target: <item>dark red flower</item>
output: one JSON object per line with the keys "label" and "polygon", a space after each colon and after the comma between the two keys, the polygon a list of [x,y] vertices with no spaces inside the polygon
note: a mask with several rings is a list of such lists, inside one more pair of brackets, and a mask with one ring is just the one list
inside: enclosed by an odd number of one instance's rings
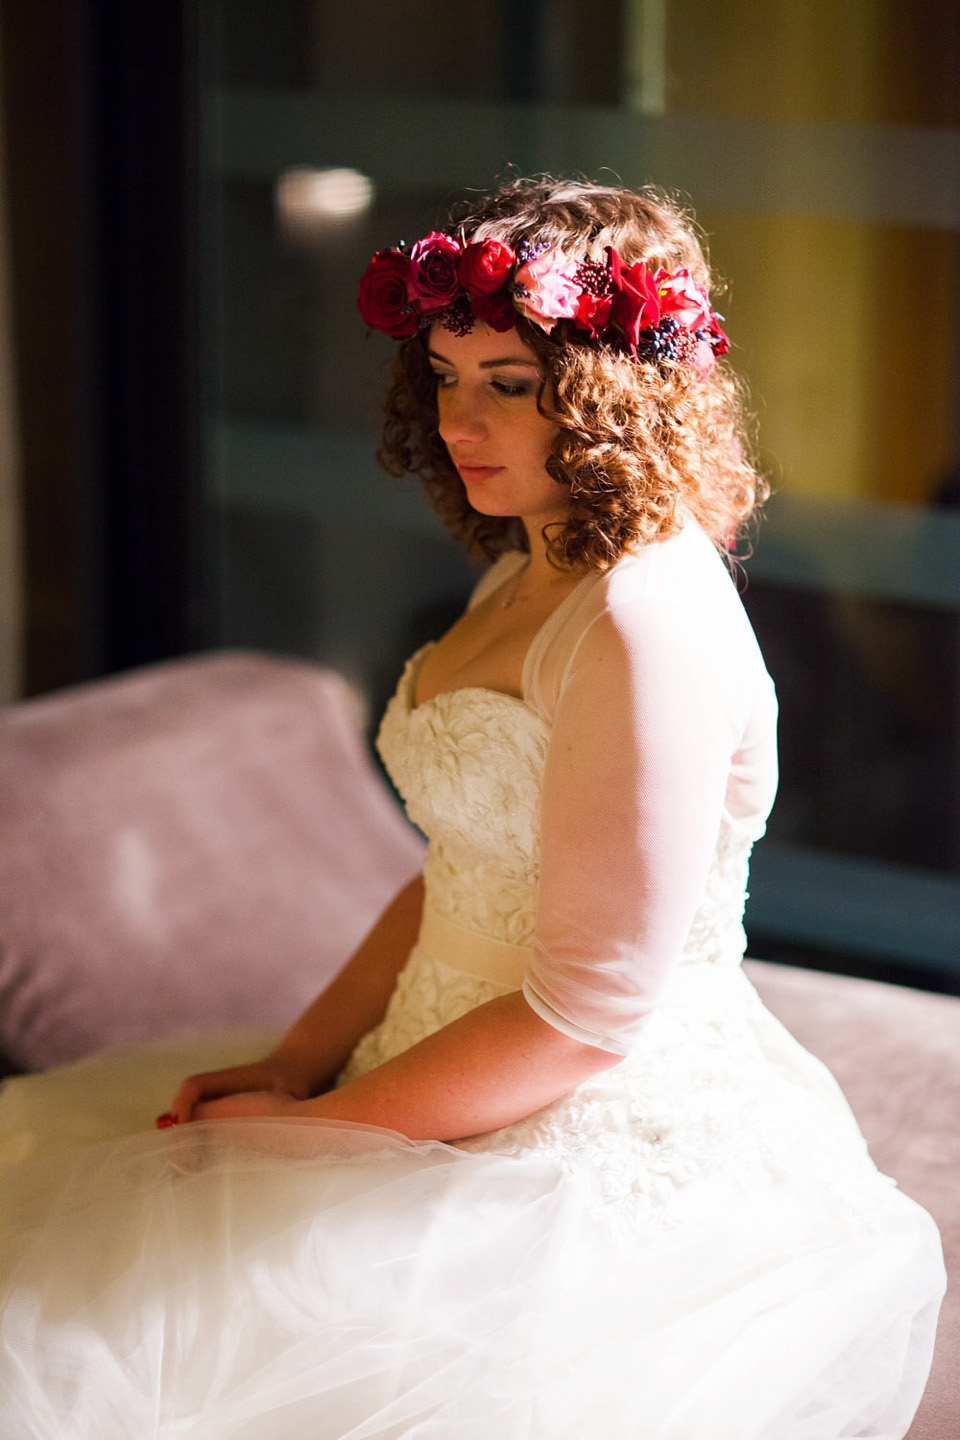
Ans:
{"label": "dark red flower", "polygon": [[468,244],[460,257],[458,269],[459,283],[473,296],[491,296],[504,287],[509,279],[516,263],[516,255],[510,247],[495,240],[490,239]]}
{"label": "dark red flower", "polygon": [[477,295],[471,298],[471,307],[475,318],[499,333],[505,332],[516,326],[517,312],[510,295],[502,292],[491,296]]}
{"label": "dark red flower", "polygon": [[707,329],[708,338],[715,355],[721,356],[729,353],[730,347],[728,338],[718,322],[717,315],[713,313]]}
{"label": "dark red flower", "polygon": [[408,286],[410,263],[408,257],[396,251],[388,250],[377,252],[359,282],[358,308],[365,322],[370,326],[396,338],[403,338],[414,334],[418,328],[418,317],[408,301]]}
{"label": "dark red flower", "polygon": [[419,302],[421,311],[426,314],[445,308],[456,296],[459,286],[457,269],[462,247],[456,239],[438,232],[432,232],[412,247],[409,258],[408,296],[410,300]]}
{"label": "dark red flower", "polygon": [[607,248],[614,289],[609,320],[621,333],[631,353],[635,354],[640,334],[644,329],[657,327],[660,320],[660,305],[654,280],[644,262],[638,262],[628,269],[624,268],[615,250]]}
{"label": "dark red flower", "polygon": [[598,337],[609,322],[613,295],[597,295],[584,290],[579,299],[577,314],[574,318],[577,326],[589,333],[591,337]]}

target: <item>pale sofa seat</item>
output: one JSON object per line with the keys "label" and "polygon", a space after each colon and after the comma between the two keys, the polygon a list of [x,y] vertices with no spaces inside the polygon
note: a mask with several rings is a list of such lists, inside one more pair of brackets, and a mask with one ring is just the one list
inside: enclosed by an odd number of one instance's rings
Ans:
{"label": "pale sofa seat", "polygon": [[879,1167],[897,1180],[901,1188],[931,1212],[941,1229],[950,1283],[941,1314],[931,1378],[907,1440],[956,1440],[960,1435],[960,1104],[960,1000],[897,986],[752,961],[745,968],[768,1006],[804,1045],[828,1064],[845,1091]]}

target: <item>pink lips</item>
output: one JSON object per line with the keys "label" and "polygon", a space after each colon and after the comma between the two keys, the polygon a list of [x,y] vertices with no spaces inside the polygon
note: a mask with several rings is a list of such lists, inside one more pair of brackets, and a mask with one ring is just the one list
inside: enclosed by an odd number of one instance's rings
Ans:
{"label": "pink lips", "polygon": [[464,482],[471,482],[475,483],[487,480],[501,471],[505,467],[497,466],[491,466],[471,465],[457,462],[457,468]]}

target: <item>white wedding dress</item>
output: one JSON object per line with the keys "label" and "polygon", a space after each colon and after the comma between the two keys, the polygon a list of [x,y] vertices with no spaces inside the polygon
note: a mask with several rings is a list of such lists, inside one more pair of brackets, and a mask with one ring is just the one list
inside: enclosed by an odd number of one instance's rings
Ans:
{"label": "white wedding dress", "polygon": [[[370,1069],[487,1000],[520,988],[547,1023],[624,1057],[556,1103],[502,1130],[453,1145],[415,1143],[371,1127],[307,1121],[224,1121],[146,1132],[184,1072],[249,1058],[273,1037],[247,1035],[161,1045],[11,1082],[0,1100],[0,1220],[5,1234],[0,1352],[0,1440],[442,1440],[900,1440],[926,1381],[944,1278],[939,1238],[931,1218],[876,1170],[834,1080],[766,1011],[739,967],[748,854],[763,827],[774,788],[774,695],[734,589],[707,540],[693,528],[579,584],[537,635],[526,661],[522,698],[469,687],[414,704],[421,652],[409,663],[381,727],[380,748],[413,818],[429,837],[424,923],[382,1023],[358,1044],[341,1082]],[[509,578],[520,557],[507,555],[482,581],[478,600]]]}

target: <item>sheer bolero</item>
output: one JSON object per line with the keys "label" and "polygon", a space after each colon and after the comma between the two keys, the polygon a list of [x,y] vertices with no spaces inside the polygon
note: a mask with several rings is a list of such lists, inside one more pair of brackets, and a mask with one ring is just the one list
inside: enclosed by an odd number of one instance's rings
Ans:
{"label": "sheer bolero", "polygon": [[[679,534],[627,556],[605,574],[591,572],[564,600],[536,636],[523,665],[523,700],[549,727],[541,806],[541,863],[536,925],[524,994],[545,1020],[584,1041],[620,1053],[629,1051],[686,945],[723,833],[731,830],[749,845],[762,834],[776,788],[776,698],[756,641],[733,581],[710,540],[690,523]],[[513,552],[501,558],[477,585],[473,604],[507,581],[524,558]]]}

